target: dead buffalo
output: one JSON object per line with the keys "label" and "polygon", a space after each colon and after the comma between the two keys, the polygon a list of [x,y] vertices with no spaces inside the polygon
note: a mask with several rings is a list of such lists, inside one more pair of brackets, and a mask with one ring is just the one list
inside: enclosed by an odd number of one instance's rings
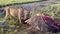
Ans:
{"label": "dead buffalo", "polygon": [[[56,27],[49,25],[48,24],[46,20],[45,22],[40,14],[38,14],[25,21],[26,22],[30,25],[31,25],[32,29],[36,30],[34,31],[38,30],[42,32],[48,32],[48,34],[56,33],[59,32],[59,28],[58,30]],[[59,25],[59,27],[60,27],[60,26]]]}
{"label": "dead buffalo", "polygon": [[12,6],[7,6],[9,7],[5,7],[5,9],[4,9],[6,13],[5,19],[6,18],[7,18],[8,15],[10,15],[14,17],[17,16],[19,20],[20,24],[21,23],[26,20],[30,17],[30,12],[26,10],[21,7],[17,8]]}

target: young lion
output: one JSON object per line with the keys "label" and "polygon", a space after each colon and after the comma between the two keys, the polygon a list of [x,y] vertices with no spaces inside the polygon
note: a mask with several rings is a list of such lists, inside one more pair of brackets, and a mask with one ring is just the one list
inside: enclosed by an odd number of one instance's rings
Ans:
{"label": "young lion", "polygon": [[17,16],[18,18],[20,23],[21,23],[26,20],[30,17],[30,12],[26,10],[26,11],[25,13],[25,9],[21,8],[23,7],[15,8],[17,7],[7,6],[9,7],[5,7],[5,10],[6,14],[5,18],[9,15],[14,16],[12,17]]}

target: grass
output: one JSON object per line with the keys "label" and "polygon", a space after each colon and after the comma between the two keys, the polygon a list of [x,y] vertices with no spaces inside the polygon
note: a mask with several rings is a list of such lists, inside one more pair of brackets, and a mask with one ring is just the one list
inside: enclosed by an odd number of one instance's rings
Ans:
{"label": "grass", "polygon": [[51,6],[56,7],[60,7],[60,4],[48,4],[45,6]]}
{"label": "grass", "polygon": [[[7,20],[8,22],[12,22],[10,24],[14,24],[15,22],[17,22],[16,20],[18,19],[11,18],[10,20],[9,19]],[[25,28],[26,28],[25,25],[21,26],[19,30],[22,31],[23,34],[26,30]],[[13,29],[8,29],[8,32],[6,32],[7,34],[13,34],[15,32],[15,30],[14,31],[12,31]],[[60,4],[53,4],[49,6],[59,7],[60,6]],[[3,18],[0,18],[0,22],[6,21]],[[46,33],[41,33],[40,31],[39,34],[46,34]],[[0,17],[4,17],[1,15]],[[60,33],[56,33],[56,34],[60,34]],[[9,0],[9,3],[11,0]],[[9,25],[13,27],[12,25]],[[16,30],[18,30],[17,28]],[[17,33],[18,31],[16,31]],[[8,5],[8,2],[7,2]],[[0,31],[1,32],[1,30]],[[16,1],[17,2],[17,1]],[[19,1],[20,2],[20,1]],[[4,4],[4,3],[3,3]],[[6,3],[5,3],[6,4]],[[40,10],[40,9],[39,9]],[[49,10],[49,9],[48,9]],[[24,28],[25,27],[25,28]],[[11,31],[10,30],[11,30]],[[10,32],[9,31],[10,31]],[[55,34],[55,33],[54,34]]]}
{"label": "grass", "polygon": [[17,3],[29,2],[36,1],[41,1],[39,0],[0,0],[0,5],[4,5],[8,4]]}

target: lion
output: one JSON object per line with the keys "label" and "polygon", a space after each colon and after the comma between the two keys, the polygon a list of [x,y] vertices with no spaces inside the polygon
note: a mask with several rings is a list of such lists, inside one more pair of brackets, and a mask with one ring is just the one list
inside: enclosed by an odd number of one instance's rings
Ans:
{"label": "lion", "polygon": [[5,18],[7,18],[8,15],[10,15],[14,17],[17,16],[19,20],[19,23],[21,23],[30,18],[30,11],[28,11],[22,8],[23,7],[15,8],[17,7],[7,6],[9,7],[5,7],[5,9],[4,9],[6,14]]}

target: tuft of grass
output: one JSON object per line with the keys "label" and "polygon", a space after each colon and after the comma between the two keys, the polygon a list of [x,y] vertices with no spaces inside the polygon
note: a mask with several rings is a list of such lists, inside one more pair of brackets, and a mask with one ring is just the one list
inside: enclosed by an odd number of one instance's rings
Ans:
{"label": "tuft of grass", "polygon": [[10,23],[8,24],[13,25],[17,23],[18,23],[18,18],[16,17],[9,16],[3,21]]}

